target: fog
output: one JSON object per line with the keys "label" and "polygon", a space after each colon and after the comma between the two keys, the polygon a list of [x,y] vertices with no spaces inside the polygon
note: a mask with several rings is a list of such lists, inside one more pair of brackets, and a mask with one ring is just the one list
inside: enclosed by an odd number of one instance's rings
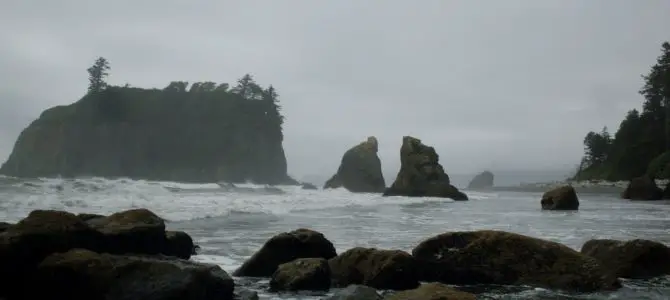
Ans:
{"label": "fog", "polygon": [[424,1],[367,0],[313,1],[303,0],[189,1],[170,3],[155,0],[106,2],[65,0],[49,2],[28,0],[7,2],[0,14],[0,160],[5,160],[19,133],[47,107],[74,102],[84,94],[88,83],[86,70],[97,56],[105,56],[111,63],[110,83],[147,87],[163,87],[171,80],[233,82],[247,72],[253,74],[261,85],[273,84],[278,90],[286,119],[284,144],[289,164],[289,173],[297,178],[326,177],[334,173],[344,151],[371,135],[377,136],[385,174],[393,174],[399,165],[399,147],[403,135],[411,135],[436,148],[448,173],[464,174],[487,170],[569,170],[578,163],[583,151],[582,140],[588,130],[599,130],[605,125],[614,131],[627,110],[641,106],[641,74],[646,73],[657,57],[661,43],[668,38],[670,1],[591,0]]}

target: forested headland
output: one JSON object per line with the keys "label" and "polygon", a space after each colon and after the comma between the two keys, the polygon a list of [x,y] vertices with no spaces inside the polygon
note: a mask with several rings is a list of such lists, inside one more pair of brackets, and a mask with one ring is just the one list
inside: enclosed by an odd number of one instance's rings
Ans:
{"label": "forested headland", "polygon": [[670,179],[670,43],[664,42],[661,47],[661,53],[658,57],[648,73],[642,76],[643,84],[639,92],[643,97],[642,110],[634,109],[628,111],[625,117],[614,134],[610,134],[606,126],[601,132],[590,132],[585,135],[584,142],[585,153],[574,179],[579,180],[599,179],[612,181],[627,180],[644,175],[657,179]]}
{"label": "forested headland", "polygon": [[216,181],[270,183],[295,183],[287,174],[286,160],[282,144],[283,139],[282,126],[284,121],[277,92],[273,86],[261,87],[250,74],[245,75],[232,86],[226,83],[173,81],[162,89],[148,89],[129,86],[115,86],[105,83],[110,69],[109,61],[101,57],[88,69],[89,86],[85,96],[73,104],[53,107],[46,110],[21,133],[10,156],[0,169],[1,174],[20,177],[79,176],[126,177],[139,179],[193,182],[211,182]]}

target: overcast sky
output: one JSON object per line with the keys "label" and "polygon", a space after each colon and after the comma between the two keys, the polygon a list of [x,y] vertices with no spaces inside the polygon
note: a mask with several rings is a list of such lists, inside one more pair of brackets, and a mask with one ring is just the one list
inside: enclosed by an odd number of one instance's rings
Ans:
{"label": "overcast sky", "polygon": [[106,57],[112,65],[110,83],[162,88],[171,80],[232,82],[249,71],[261,85],[273,84],[278,89],[286,117],[284,146],[288,156],[289,172],[299,178],[309,174],[330,174],[335,171],[344,151],[372,134],[378,137],[385,170],[396,169],[402,135],[413,135],[436,148],[448,173],[478,172],[483,169],[532,169],[572,167],[580,161],[584,133],[607,125],[614,131],[627,110],[640,106],[641,74],[646,73],[659,54],[662,41],[670,39],[670,0],[503,0],[418,0],[323,0],[166,1],[4,0],[0,16],[0,157],[6,159],[20,131],[47,107],[74,102],[87,90],[87,69],[98,55]]}

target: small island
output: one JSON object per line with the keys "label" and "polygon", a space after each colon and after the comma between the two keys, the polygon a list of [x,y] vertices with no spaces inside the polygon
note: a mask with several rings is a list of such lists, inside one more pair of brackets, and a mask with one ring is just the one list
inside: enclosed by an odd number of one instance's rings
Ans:
{"label": "small island", "polygon": [[85,95],[73,104],[53,107],[46,110],[20,134],[8,159],[0,169],[0,174],[18,177],[124,177],[136,179],[188,182],[250,182],[266,184],[297,184],[287,173],[287,164],[283,147],[282,116],[277,93],[272,85],[264,88],[257,84],[251,75],[244,75],[233,87],[226,83],[202,82],[190,83],[182,81],[172,81],[163,90],[109,85],[104,81],[110,69],[108,60],[101,57],[89,69],[89,88]]}

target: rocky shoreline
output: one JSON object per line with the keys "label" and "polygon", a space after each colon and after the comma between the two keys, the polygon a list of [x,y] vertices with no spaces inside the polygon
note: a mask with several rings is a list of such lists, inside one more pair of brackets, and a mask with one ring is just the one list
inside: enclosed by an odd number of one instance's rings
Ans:
{"label": "rocky shoreline", "polygon": [[73,214],[61,211],[36,210],[15,224],[2,223],[0,229],[0,299],[31,299],[56,298],[67,299],[259,299],[257,294],[245,288],[245,278],[268,278],[270,293],[292,293],[300,291],[325,291],[335,288],[339,289],[330,299],[476,299],[475,294],[455,289],[450,285],[469,286],[485,284],[516,286],[520,285],[579,293],[612,291],[622,287],[619,278],[649,278],[670,274],[670,248],[657,242],[645,240],[619,241],[597,239],[586,242],[580,252],[555,242],[503,231],[486,230],[445,233],[427,238],[417,244],[411,252],[399,250],[356,247],[338,254],[330,240],[320,232],[303,228],[275,235],[231,275],[216,265],[194,262],[189,259],[197,248],[187,232],[166,231],[163,219],[147,209],[133,209],[106,216],[91,214]]}
{"label": "rocky shoreline", "polygon": [[[579,194],[621,194],[626,189],[630,182],[628,181],[621,181],[613,182],[601,180],[577,181],[561,181],[538,183],[524,183],[514,186],[495,186],[488,188],[470,189],[476,191],[500,191],[523,192],[533,192],[542,193],[548,190],[567,185],[572,186]],[[656,180],[656,184],[661,188],[664,188],[667,184],[669,180]]]}

